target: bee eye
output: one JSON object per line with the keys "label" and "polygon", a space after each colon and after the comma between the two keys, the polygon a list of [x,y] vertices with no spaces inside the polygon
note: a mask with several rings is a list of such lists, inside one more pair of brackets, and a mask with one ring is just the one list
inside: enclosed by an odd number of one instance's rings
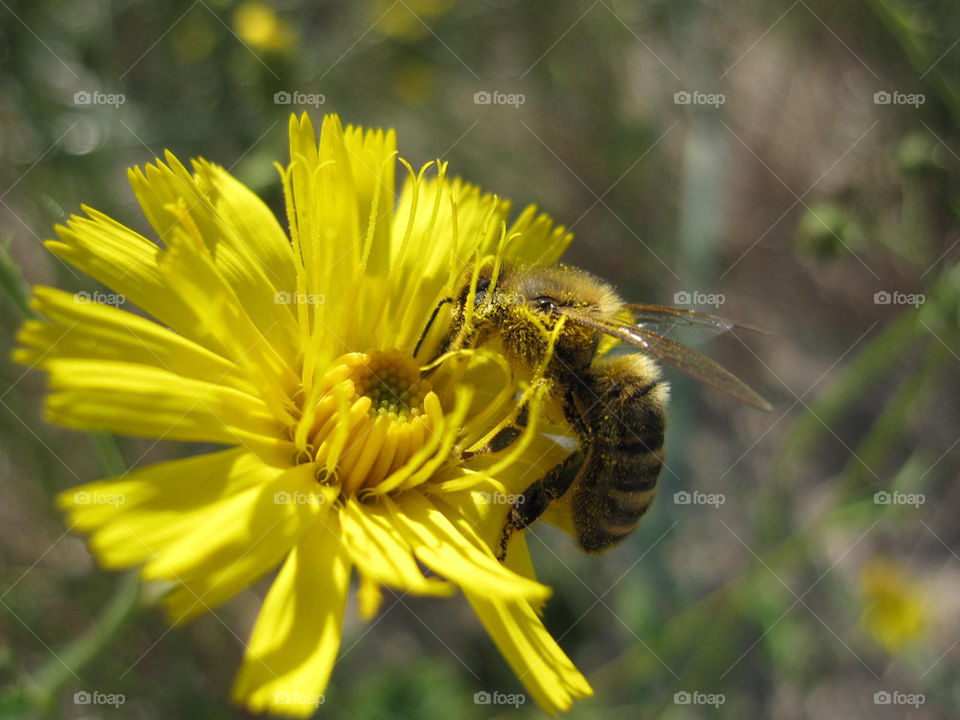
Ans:
{"label": "bee eye", "polygon": [[538,311],[547,314],[552,314],[555,310],[556,303],[554,299],[548,296],[540,296],[532,299],[530,302],[533,308]]}

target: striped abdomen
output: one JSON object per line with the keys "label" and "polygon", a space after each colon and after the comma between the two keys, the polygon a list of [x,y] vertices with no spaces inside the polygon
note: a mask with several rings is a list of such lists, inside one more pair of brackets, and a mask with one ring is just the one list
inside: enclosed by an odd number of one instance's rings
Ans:
{"label": "striped abdomen", "polygon": [[622,540],[636,528],[653,499],[663,463],[664,413],[668,396],[668,387],[651,361],[640,355],[629,355],[595,363],[571,388],[572,407],[568,411],[571,420],[580,435],[583,461],[572,487],[571,507],[578,543],[586,552],[599,552]]}

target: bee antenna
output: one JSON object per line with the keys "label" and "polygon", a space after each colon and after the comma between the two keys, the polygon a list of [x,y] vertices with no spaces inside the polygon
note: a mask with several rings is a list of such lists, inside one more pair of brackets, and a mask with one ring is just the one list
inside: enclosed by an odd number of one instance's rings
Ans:
{"label": "bee antenna", "polygon": [[441,308],[444,304],[453,302],[453,298],[449,297],[445,297],[439,301],[433,310],[428,321],[421,334],[416,345],[413,353],[413,357],[417,356],[421,347]]}

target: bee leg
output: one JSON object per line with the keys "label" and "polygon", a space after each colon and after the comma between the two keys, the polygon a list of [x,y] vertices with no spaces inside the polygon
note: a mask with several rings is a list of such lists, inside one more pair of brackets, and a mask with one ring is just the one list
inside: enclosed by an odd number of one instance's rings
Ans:
{"label": "bee leg", "polygon": [[509,512],[498,544],[497,559],[503,562],[506,558],[509,542],[514,532],[526,528],[540,517],[551,503],[564,495],[576,479],[584,460],[583,453],[578,450],[550,470],[546,475],[529,486],[517,499]]}
{"label": "bee leg", "polygon": [[528,422],[528,407],[525,402],[517,412],[511,423],[502,428],[484,445],[474,450],[464,450],[461,454],[461,459],[465,460],[475,456],[499,452],[508,447],[519,438]]}

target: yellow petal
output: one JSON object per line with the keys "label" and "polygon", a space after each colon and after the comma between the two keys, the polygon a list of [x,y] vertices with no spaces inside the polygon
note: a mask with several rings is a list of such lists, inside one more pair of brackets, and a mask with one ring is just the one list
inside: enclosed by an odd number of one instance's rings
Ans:
{"label": "yellow petal", "polygon": [[329,512],[317,520],[292,551],[268,593],[255,625],[233,692],[233,699],[254,712],[268,712],[307,718],[314,713],[328,682],[339,647],[344,608],[349,586],[350,562],[341,540],[337,513]]}
{"label": "yellow petal", "polygon": [[592,695],[592,689],[586,680],[556,643],[530,605],[523,601],[506,601],[466,591],[467,598],[500,651],[533,698],[543,710],[551,715],[569,709],[574,699]]}
{"label": "yellow petal", "polygon": [[[331,115],[324,117],[318,144],[310,117],[305,112],[299,120],[292,115],[290,125],[291,184],[296,233],[306,277],[308,293],[337,293],[353,280],[351,269],[361,257],[360,217],[365,223],[369,215],[369,206],[361,212],[358,205],[341,123],[338,117]],[[341,293],[334,296],[344,299],[351,295]]]}
{"label": "yellow petal", "polygon": [[229,387],[185,378],[167,371],[115,361],[57,359],[45,364],[50,376],[50,393],[47,398],[47,413],[50,421],[79,429],[100,430],[119,434],[182,440],[246,445],[254,453],[274,461],[286,452],[288,458],[293,456],[293,443],[284,439],[284,425],[270,413],[262,400]]}
{"label": "yellow petal", "polygon": [[401,335],[397,347],[412,347],[421,331],[423,318],[428,317],[444,290],[449,293],[467,265],[496,249],[509,209],[509,203],[489,194],[482,194],[477,187],[464,183],[458,178],[451,181],[445,177],[446,165],[440,164],[437,178],[421,177],[407,180],[398,200],[393,229],[394,234],[393,263],[396,273],[408,273],[411,279],[406,282],[397,283],[392,292],[391,304],[399,318],[391,323]]}
{"label": "yellow petal", "polygon": [[57,497],[57,505],[66,512],[69,524],[79,531],[91,531],[122,520],[127,530],[114,546],[109,542],[104,549],[109,553],[100,559],[110,567],[121,567],[137,563],[149,557],[150,553],[136,538],[140,536],[151,545],[164,544],[182,532],[177,523],[184,515],[252,486],[269,482],[281,473],[283,469],[270,467],[241,447],[228,450],[160,463],[131,471],[120,476],[82,485],[62,492]]}
{"label": "yellow petal", "polygon": [[358,613],[361,618],[366,621],[372,620],[376,615],[382,603],[383,597],[380,583],[371,576],[361,570],[358,569],[359,581],[357,592],[357,599]]}
{"label": "yellow petal", "polygon": [[391,513],[395,525],[403,537],[413,548],[415,556],[433,571],[467,589],[486,597],[517,598],[541,600],[549,596],[550,588],[513,573],[498,562],[489,549],[472,543],[432,504],[417,491],[411,490],[400,495],[395,502],[385,495],[382,500]]}
{"label": "yellow petal", "polygon": [[234,364],[194,342],[152,321],[108,305],[83,301],[73,294],[47,287],[36,287],[32,307],[51,321],[27,321],[18,333],[18,342],[25,346],[14,353],[15,360],[27,364],[33,364],[60,358],[115,360],[161,368],[188,378],[227,385],[252,394],[258,391],[236,369]]}
{"label": "yellow petal", "polygon": [[300,465],[285,471],[267,483],[248,488],[227,498],[189,513],[194,516],[181,523],[178,534],[161,547],[154,547],[151,559],[142,569],[145,580],[176,580],[208,574],[221,567],[264,553],[271,544],[284,544],[284,550],[292,546],[290,539],[312,518],[318,514],[326,499],[319,489],[313,465]]}
{"label": "yellow petal", "polygon": [[[287,282],[294,281],[292,286],[278,286],[269,278],[258,253],[261,241],[267,242],[272,235],[274,248],[285,240],[273,234],[280,229],[274,226],[248,228],[261,236],[248,237],[237,232],[237,223],[220,215],[208,194],[210,165],[197,162],[196,167],[204,170],[203,176],[193,177],[172,153],[166,152],[167,165],[158,160],[156,164],[130,170],[128,174],[131,184],[144,212],[156,231],[169,247],[179,228],[188,225],[208,252],[222,278],[235,295],[244,299],[244,309],[263,337],[269,341],[277,353],[292,352],[293,343],[297,337],[296,318],[290,305],[277,301],[283,291],[290,292],[297,288],[289,269],[284,278]],[[293,266],[292,251],[287,249],[287,261],[291,270]],[[248,192],[240,198],[247,199],[254,196]],[[177,289],[177,283],[171,282],[171,287]],[[293,356],[285,358],[289,363]]]}
{"label": "yellow petal", "polygon": [[388,271],[391,249],[391,229],[395,199],[396,136],[394,131],[368,130],[358,127],[348,127],[344,133],[344,140],[353,178],[360,225],[360,236],[365,238],[364,257],[368,258],[367,269],[372,276],[382,276]]}
{"label": "yellow petal", "polygon": [[[444,493],[433,499],[435,503],[458,529],[463,534],[477,544],[484,544],[493,551],[497,549],[510,505],[495,499],[499,491],[476,488],[468,491]],[[527,547],[525,534],[516,533],[511,541],[506,560],[504,564],[513,571],[532,580],[536,579],[535,571]]]}
{"label": "yellow petal", "polygon": [[301,536],[335,499],[336,493],[317,485],[314,465],[302,465],[288,470],[269,484],[246,490],[213,506],[198,516],[192,527],[153,556],[142,571],[146,580],[172,580],[179,584],[164,600],[172,622],[183,622],[221,603],[279,564]]}
{"label": "yellow petal", "polygon": [[[247,306],[274,302],[273,296],[268,300],[260,295],[241,298],[237,296],[213,261],[200,239],[190,235],[188,222],[186,228],[174,228],[168,235],[169,251],[160,259],[160,270],[182,298],[197,310],[202,328],[228,350],[226,357],[238,363],[261,390],[261,395],[278,413],[282,412],[283,398],[291,396],[299,385],[299,379],[292,367],[293,342],[280,354],[247,312]],[[275,307],[286,307],[276,303]],[[199,326],[194,332],[201,332]]]}
{"label": "yellow petal", "polygon": [[385,507],[379,503],[362,504],[358,502],[348,502],[341,514],[344,539],[353,563],[381,583],[415,594],[448,596],[455,592],[455,586],[436,578],[425,578],[414,559],[410,546],[396,530]]}
{"label": "yellow petal", "polygon": [[218,219],[228,231],[228,235],[235,235],[237,242],[247,245],[260,263],[273,287],[279,291],[293,292],[297,289],[296,270],[291,243],[273,213],[259,197],[220,166],[201,160],[193,162],[198,182],[203,189]]}
{"label": "yellow petal", "polygon": [[556,226],[550,217],[544,213],[538,214],[536,207],[531,205],[526,208],[507,231],[508,244],[505,252],[513,262],[529,265],[534,264],[548,265],[557,262],[572,240],[572,235],[562,226]]}
{"label": "yellow petal", "polygon": [[72,216],[66,224],[55,228],[60,240],[45,242],[46,246],[56,255],[125,297],[128,302],[138,306],[163,323],[219,354],[223,349],[214,339],[202,333],[197,333],[198,319],[195,311],[169,287],[166,280],[159,271],[158,260],[162,252],[158,246],[109,217],[84,205],[83,210],[90,217]]}

